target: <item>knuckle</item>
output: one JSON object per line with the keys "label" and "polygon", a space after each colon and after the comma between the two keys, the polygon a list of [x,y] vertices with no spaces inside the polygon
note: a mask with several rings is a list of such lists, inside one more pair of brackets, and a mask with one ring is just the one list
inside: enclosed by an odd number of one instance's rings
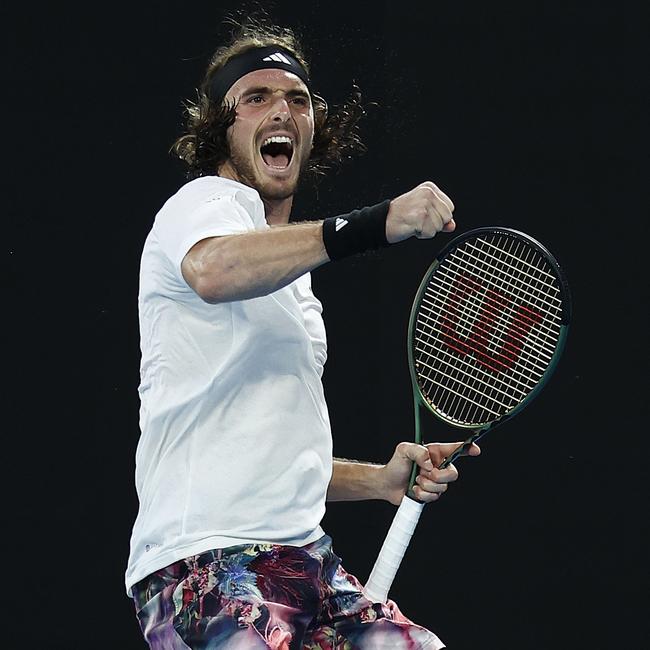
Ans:
{"label": "knuckle", "polygon": [[432,203],[435,199],[436,195],[435,194],[435,190],[431,187],[427,186],[419,187],[420,191],[420,196],[427,205]]}
{"label": "knuckle", "polygon": [[405,453],[409,447],[409,443],[407,442],[399,442],[396,447],[396,451],[400,453]]}

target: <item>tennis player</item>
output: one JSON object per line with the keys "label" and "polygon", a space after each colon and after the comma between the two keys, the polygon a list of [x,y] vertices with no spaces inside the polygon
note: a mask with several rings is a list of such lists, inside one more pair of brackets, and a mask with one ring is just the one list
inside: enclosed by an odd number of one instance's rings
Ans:
{"label": "tennis player", "polygon": [[437,501],[458,475],[456,468],[434,469],[457,445],[400,443],[386,465],[333,459],[330,425],[321,379],[326,356],[326,339],[320,304],[311,291],[309,271],[325,263],[414,237],[427,238],[455,230],[452,201],[432,182],[425,182],[395,199],[320,221],[289,224],[293,198],[302,177],[335,165],[361,146],[355,125],[362,112],[357,97],[339,111],[328,114],[326,102],[314,92],[300,44],[290,30],[253,20],[238,26],[230,43],[217,51],[208,67],[196,104],[189,105],[188,132],[175,143],[175,152],[188,163],[191,179],[158,212],[142,254],[139,303],[141,337],[140,436],[136,457],[136,483],[140,506],[133,530],[125,583],[150,648],[307,649],[444,648],[437,635],[405,618],[394,602],[370,603],[358,580],[344,570],[320,524],[327,501],[383,499],[398,505],[405,492],[413,461],[420,467],[415,496],[423,502]]}

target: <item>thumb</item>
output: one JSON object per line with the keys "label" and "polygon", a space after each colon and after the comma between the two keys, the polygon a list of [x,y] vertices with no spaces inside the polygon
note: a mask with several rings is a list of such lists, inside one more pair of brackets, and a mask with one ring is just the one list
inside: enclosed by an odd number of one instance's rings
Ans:
{"label": "thumb", "polygon": [[[437,466],[446,458],[447,458],[458,449],[462,448],[468,443],[459,441],[458,442],[448,443],[430,443],[426,445],[430,454]],[[463,456],[478,456],[481,452],[480,448],[476,443],[472,443],[466,447],[461,454]]]}

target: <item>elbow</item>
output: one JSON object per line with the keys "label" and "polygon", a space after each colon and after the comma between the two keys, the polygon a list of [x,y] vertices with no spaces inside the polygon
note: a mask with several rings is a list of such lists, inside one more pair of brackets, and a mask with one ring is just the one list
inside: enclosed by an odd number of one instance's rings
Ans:
{"label": "elbow", "polygon": [[210,269],[210,270],[199,274],[195,277],[194,284],[190,285],[195,292],[205,303],[213,305],[229,301],[233,299],[233,288],[231,284],[230,276],[225,269]]}
{"label": "elbow", "polygon": [[181,267],[182,275],[189,286],[199,297],[203,301],[209,304],[217,304],[226,300],[223,281],[225,274],[222,270],[214,268],[214,264],[206,265],[203,260],[193,257],[188,254],[183,261]]}
{"label": "elbow", "polygon": [[197,280],[194,286],[190,285],[195,292],[205,303],[214,305],[224,301],[225,299],[219,286],[212,278],[203,277]]}

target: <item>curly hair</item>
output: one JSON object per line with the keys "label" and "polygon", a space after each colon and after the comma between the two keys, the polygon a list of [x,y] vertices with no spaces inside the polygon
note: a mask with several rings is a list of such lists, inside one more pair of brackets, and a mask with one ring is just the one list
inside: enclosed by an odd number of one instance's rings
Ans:
{"label": "curly hair", "polygon": [[[231,58],[253,48],[276,45],[289,51],[301,64],[309,75],[309,67],[300,42],[293,30],[272,24],[265,16],[248,16],[242,23],[231,17],[228,22],[235,27],[228,44],[217,49],[211,59],[199,88],[197,102],[185,101],[184,105],[186,116],[185,133],[174,142],[171,151],[188,165],[187,175],[190,179],[216,174],[219,166],[229,158],[230,154],[226,131],[235,121],[236,105],[225,102],[217,104],[209,99],[208,92],[213,77]],[[354,84],[352,91],[346,102],[330,110],[325,100],[317,94],[312,92],[312,101],[314,112],[314,134],[312,151],[305,173],[315,181],[329,170],[337,168],[346,160],[366,151],[358,133],[358,122],[365,114],[359,88]]]}

